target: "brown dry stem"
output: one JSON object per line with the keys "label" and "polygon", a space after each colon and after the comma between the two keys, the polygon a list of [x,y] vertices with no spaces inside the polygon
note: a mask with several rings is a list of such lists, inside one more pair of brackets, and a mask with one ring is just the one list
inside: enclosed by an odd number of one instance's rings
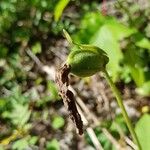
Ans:
{"label": "brown dry stem", "polygon": [[71,119],[76,126],[77,130],[78,128],[78,132],[81,136],[83,133],[83,123],[81,119],[81,117],[77,109],[75,101],[75,98],[72,92],[68,89],[69,83],[68,75],[69,75],[70,70],[70,66],[66,64],[64,64],[63,67],[61,67],[58,71],[56,75],[56,82],[58,86],[59,90],[59,93],[63,100],[63,102],[69,113],[69,115]]}

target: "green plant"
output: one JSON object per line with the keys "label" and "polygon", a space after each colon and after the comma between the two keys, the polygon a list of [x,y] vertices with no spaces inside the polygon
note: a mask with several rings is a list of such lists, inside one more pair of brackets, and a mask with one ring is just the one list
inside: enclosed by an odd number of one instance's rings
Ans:
{"label": "green plant", "polygon": [[150,135],[150,127],[149,129],[150,121],[150,115],[148,114],[144,114],[139,120],[136,125],[135,130],[140,141],[142,149],[145,150],[149,150],[150,146],[150,141],[149,143]]}
{"label": "green plant", "polygon": [[54,16],[56,23],[58,21],[62,14],[64,9],[68,4],[70,1],[71,0],[60,0],[57,4],[54,11]]}
{"label": "green plant", "polygon": [[63,118],[59,116],[55,116],[53,119],[52,123],[52,127],[55,129],[59,129],[63,127],[65,122],[64,123],[64,119]]}
{"label": "green plant", "polygon": [[46,150],[60,150],[59,143],[56,139],[54,139],[46,143]]}
{"label": "green plant", "polygon": [[[107,65],[107,69],[112,77],[113,81],[117,82],[121,80],[127,83],[134,81],[136,87],[141,90],[136,90],[139,94],[144,95],[150,96],[150,86],[147,86],[150,79],[149,69],[150,51],[150,43],[148,35],[149,31],[145,32],[146,29],[142,28],[140,31],[138,26],[142,26],[142,23],[134,23],[137,25],[131,26],[130,23],[127,27],[127,20],[124,24],[114,17],[110,16],[104,16],[98,12],[94,12],[90,12],[85,14],[81,20],[80,29],[72,36],[74,41],[76,41],[79,43],[86,43],[94,45],[99,47],[105,51],[108,55],[109,61]],[[141,20],[148,17],[144,14],[142,18],[137,16],[136,20]],[[136,22],[133,18],[132,22]],[[123,14],[124,17],[127,14]],[[122,1],[125,3],[127,1]],[[145,22],[147,25],[148,26],[147,22]],[[147,30],[149,29],[147,26]]]}
{"label": "green plant", "polygon": [[68,33],[64,30],[64,34],[66,38],[72,46],[76,46],[78,49],[79,50],[72,51],[69,55],[66,63],[69,67],[69,71],[75,75],[82,77],[94,75],[97,72],[102,71],[104,74],[106,79],[110,85],[114,94],[116,97],[118,104],[122,111],[123,116],[126,123],[133,139],[133,140],[137,145],[139,149],[140,150],[141,150],[141,147],[136,134],[132,125],[130,118],[129,118],[125,108],[123,102],[121,95],[119,91],[113,82],[106,69],[106,64],[107,64],[109,60],[106,53],[101,49],[95,46],[89,45],[84,45],[78,44],[72,41],[72,40]]}

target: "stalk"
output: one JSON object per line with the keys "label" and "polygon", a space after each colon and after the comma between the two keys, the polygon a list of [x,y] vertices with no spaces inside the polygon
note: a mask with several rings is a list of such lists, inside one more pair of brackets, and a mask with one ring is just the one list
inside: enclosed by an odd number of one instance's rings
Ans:
{"label": "stalk", "polygon": [[138,150],[142,150],[141,146],[138,139],[133,127],[130,119],[128,115],[124,105],[123,102],[121,95],[119,91],[113,82],[108,73],[105,69],[104,72],[106,79],[108,82],[110,86],[111,87],[114,94],[116,98],[118,104],[122,112],[122,114],[129,130],[131,134],[133,140],[137,146],[138,148]]}

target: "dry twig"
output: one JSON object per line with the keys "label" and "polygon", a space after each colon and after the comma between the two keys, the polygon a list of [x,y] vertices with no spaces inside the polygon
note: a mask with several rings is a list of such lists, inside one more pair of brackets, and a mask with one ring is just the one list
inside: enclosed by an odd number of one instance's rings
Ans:
{"label": "dry twig", "polygon": [[71,119],[75,124],[77,128],[80,135],[84,134],[83,133],[83,125],[80,114],[79,113],[76,106],[75,99],[73,94],[68,88],[69,82],[68,75],[70,71],[70,67],[66,64],[65,63],[61,69],[57,72],[56,77],[56,82],[59,88],[59,93],[63,100],[64,104],[67,109],[69,113],[69,115]]}

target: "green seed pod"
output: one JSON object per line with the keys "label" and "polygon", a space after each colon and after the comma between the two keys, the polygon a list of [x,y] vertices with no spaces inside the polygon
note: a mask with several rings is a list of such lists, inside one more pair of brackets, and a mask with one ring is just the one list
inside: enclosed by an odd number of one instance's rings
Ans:
{"label": "green seed pod", "polygon": [[106,70],[105,69],[105,67],[109,60],[106,53],[101,49],[100,48],[95,46],[82,44],[82,45],[76,43],[72,40],[70,36],[66,30],[63,30],[64,35],[72,47],[73,46],[77,46],[78,48],[78,50],[73,50],[69,55],[67,60],[67,64],[69,65],[71,70],[70,72],[80,77],[86,77],[91,76],[100,71]]}
{"label": "green seed pod", "polygon": [[100,71],[102,71],[106,68],[105,67],[109,60],[106,53],[102,50],[99,48],[95,46],[89,45],[76,45],[80,48],[78,50],[72,51],[69,55],[67,60],[67,64],[70,65],[71,69],[71,73],[80,77],[86,77],[91,76]]}

